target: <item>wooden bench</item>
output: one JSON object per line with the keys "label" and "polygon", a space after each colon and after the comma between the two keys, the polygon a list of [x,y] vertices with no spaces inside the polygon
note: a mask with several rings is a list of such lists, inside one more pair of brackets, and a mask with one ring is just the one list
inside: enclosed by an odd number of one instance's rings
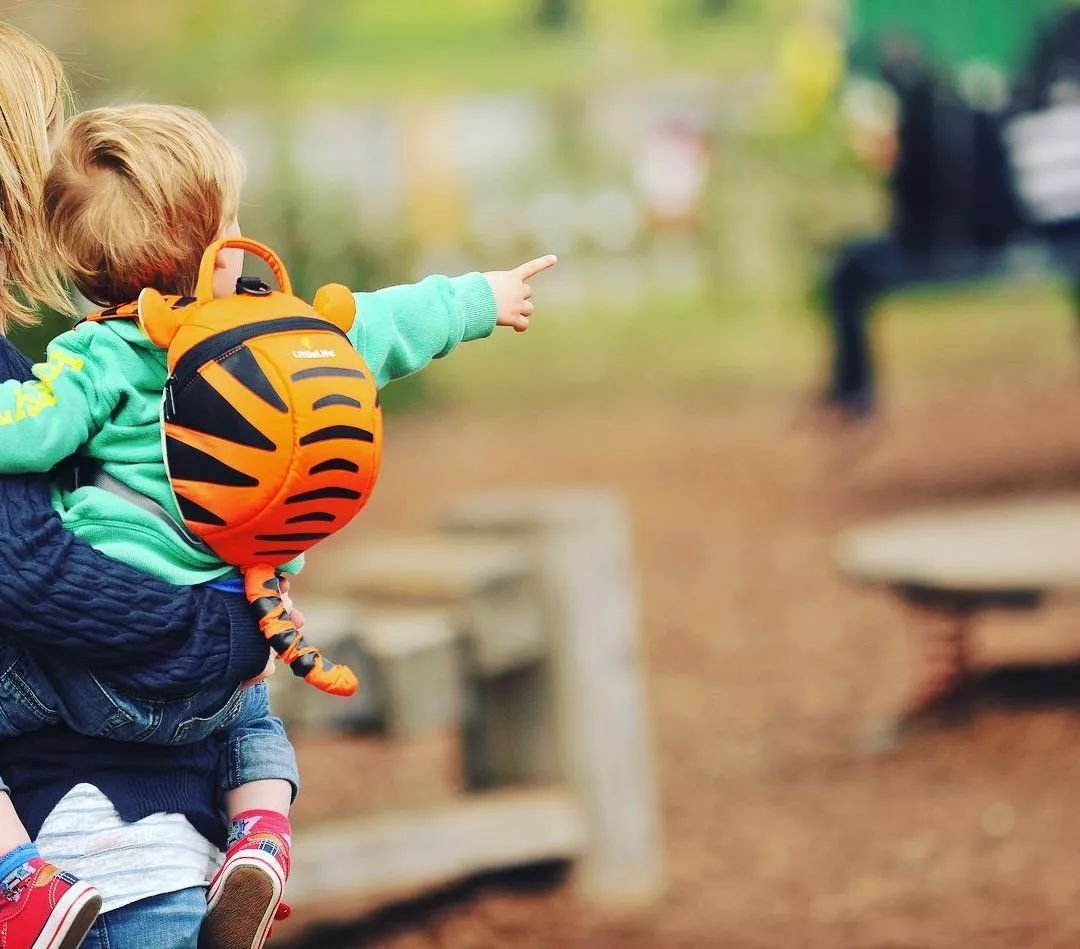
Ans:
{"label": "wooden bench", "polygon": [[995,607],[1032,609],[1050,597],[1080,595],[1080,497],[1051,497],[1026,500],[965,505],[917,512],[866,525],[846,532],[839,540],[838,557],[842,571],[856,580],[886,587],[900,597],[911,614],[921,646],[915,688],[892,725],[897,734],[938,718],[970,678],[969,637],[981,611]]}
{"label": "wooden bench", "polygon": [[355,900],[357,905],[499,867],[557,859],[572,860],[581,893],[605,904],[641,903],[656,898],[664,882],[662,847],[641,666],[636,591],[625,511],[605,492],[581,490],[486,494],[465,500],[450,512],[437,533],[366,539],[358,549],[341,548],[311,571],[302,595],[309,627],[330,656],[353,665],[364,685],[355,700],[336,702],[283,674],[271,679],[275,708],[291,726],[326,730],[345,727],[379,727],[389,740],[454,728],[461,737],[464,796],[438,807],[407,812],[343,815],[341,820],[300,831],[288,897],[299,904],[324,896]]}

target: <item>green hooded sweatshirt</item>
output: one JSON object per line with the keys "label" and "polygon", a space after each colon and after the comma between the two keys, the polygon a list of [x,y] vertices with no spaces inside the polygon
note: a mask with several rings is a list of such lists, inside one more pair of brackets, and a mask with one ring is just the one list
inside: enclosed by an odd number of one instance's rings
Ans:
{"label": "green hooded sweatshirt", "polygon": [[[98,463],[107,475],[157,503],[179,521],[180,515],[170,488],[162,454],[160,406],[167,375],[166,352],[149,341],[133,320],[87,323],[52,340],[45,361],[32,367],[36,381],[0,383],[0,474],[46,472],[75,453]],[[490,286],[480,273],[453,278],[429,277],[418,284],[356,294],[357,316],[349,337],[375,375],[378,386],[420,370],[432,360],[448,355],[462,342],[489,336],[496,323],[495,301]],[[208,551],[191,546],[166,520],[108,491],[89,485],[70,490],[58,485],[53,488],[53,503],[66,528],[107,555],[176,585],[196,585],[236,573]]]}

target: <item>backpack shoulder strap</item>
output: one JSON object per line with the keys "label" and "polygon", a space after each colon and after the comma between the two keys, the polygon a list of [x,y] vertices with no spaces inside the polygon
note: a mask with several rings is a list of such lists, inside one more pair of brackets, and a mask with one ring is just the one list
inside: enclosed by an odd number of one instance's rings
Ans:
{"label": "backpack shoulder strap", "polygon": [[[87,314],[78,320],[75,324],[76,329],[85,323],[96,323],[120,319],[139,320],[138,300],[114,306]],[[174,309],[185,307],[196,301],[195,296],[162,295],[165,302]]]}
{"label": "backpack shoulder strap", "polygon": [[138,320],[138,306],[136,302],[115,306],[83,315],[74,324],[73,329],[77,331],[87,324],[92,323],[97,323],[119,319]]}
{"label": "backpack shoulder strap", "polygon": [[136,300],[122,305],[115,306],[88,314],[78,322],[101,322],[116,319],[138,319],[138,304]]}

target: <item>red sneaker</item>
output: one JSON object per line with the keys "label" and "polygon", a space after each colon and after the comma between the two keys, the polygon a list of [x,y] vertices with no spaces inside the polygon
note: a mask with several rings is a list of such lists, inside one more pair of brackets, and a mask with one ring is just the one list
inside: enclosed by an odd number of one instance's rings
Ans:
{"label": "red sneaker", "polygon": [[0,945],[6,949],[78,949],[99,915],[102,903],[100,895],[95,888],[39,858],[34,858],[11,873],[0,884]]}
{"label": "red sneaker", "polygon": [[228,849],[224,862],[211,883],[208,894],[208,912],[200,930],[199,949],[262,949],[268,939],[275,918],[284,919],[290,910],[282,908],[282,896],[290,865],[290,837],[287,820],[279,815],[264,817],[237,818],[232,826],[243,825],[243,835]]}

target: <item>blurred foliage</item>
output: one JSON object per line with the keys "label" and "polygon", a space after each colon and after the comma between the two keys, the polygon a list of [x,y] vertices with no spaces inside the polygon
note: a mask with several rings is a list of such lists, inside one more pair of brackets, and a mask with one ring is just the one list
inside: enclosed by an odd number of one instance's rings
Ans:
{"label": "blurred foliage", "polygon": [[571,0],[539,0],[536,18],[537,24],[546,29],[562,29],[567,27],[576,20],[578,12],[577,5]]}
{"label": "blurred foliage", "polygon": [[[773,67],[773,45],[803,0],[442,0],[438,5],[417,0],[166,0],[98,0],[78,6],[0,2],[4,15],[60,52],[81,104],[139,99],[186,102],[215,116],[254,106],[264,111],[275,138],[284,137],[303,110],[332,103],[429,101],[431,97],[517,90],[540,97],[556,109],[558,142],[553,175],[599,189],[627,174],[584,145],[589,114],[580,107],[583,94],[652,76],[723,77],[737,84],[759,85]],[[650,343],[635,323],[648,327],[682,314],[691,351],[697,334],[717,321],[743,335],[750,350],[764,310],[802,299],[813,259],[806,249],[826,244],[872,191],[846,162],[835,129],[803,128],[795,135],[743,128],[717,133],[715,179],[703,233],[707,269],[730,283],[724,290],[682,293],[678,305],[642,300],[620,311],[628,329],[608,340],[632,361],[642,354],[628,351]],[[299,290],[307,294],[329,277],[367,288],[410,279],[413,254],[405,230],[362,239],[332,188],[303,187],[284,150],[273,151],[266,159],[275,185],[270,197],[245,195],[244,229],[273,243],[282,253]],[[522,379],[539,380],[571,370],[559,351],[579,351],[593,324],[574,316],[572,307],[546,309],[535,331],[515,350],[534,361]],[[767,290],[732,277],[763,241],[787,264],[784,274],[766,275]],[[429,388],[424,377],[389,390],[389,404],[421,402]],[[16,334],[20,345],[36,356],[61,324],[53,320],[38,330]],[[549,248],[507,245],[500,262],[484,250],[473,267],[509,266],[513,257]],[[592,362],[591,379],[604,387],[606,369],[624,358],[610,355]],[[855,181],[854,197],[833,200]],[[760,265],[752,262],[750,281],[761,280]],[[461,391],[484,387],[484,378],[476,378]],[[572,271],[577,261],[565,256],[561,267]],[[531,182],[521,182],[525,199]]]}
{"label": "blurred foliage", "polygon": [[[664,71],[703,69],[732,76],[767,62],[774,35],[802,4],[800,0],[494,0],[321,0],[155,0],[94,0],[78,6],[7,0],[0,5],[3,15],[63,52],[77,92],[93,99],[110,98],[111,90],[159,96],[165,93],[202,108],[220,102],[278,101],[291,104],[344,97],[424,94],[432,91],[581,89],[591,83]],[[537,29],[539,19],[571,25],[573,29]]]}

